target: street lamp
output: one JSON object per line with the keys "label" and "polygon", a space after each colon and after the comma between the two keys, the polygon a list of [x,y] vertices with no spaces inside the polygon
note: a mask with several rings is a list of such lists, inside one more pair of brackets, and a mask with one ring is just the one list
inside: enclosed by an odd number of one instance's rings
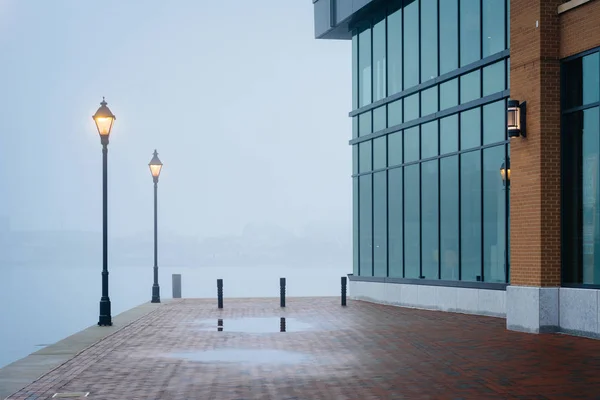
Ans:
{"label": "street lamp", "polygon": [[100,302],[100,312],[98,326],[112,326],[111,308],[111,304],[109,296],[108,274],[108,256],[107,223],[107,158],[109,138],[114,121],[116,118],[107,106],[104,96],[100,107],[92,117],[96,125],[101,139],[103,158],[103,259],[102,282],[102,294]]}
{"label": "street lamp", "polygon": [[511,174],[510,165],[510,158],[506,159],[506,162],[502,162],[500,169],[500,173],[503,184],[508,187],[510,183]]}
{"label": "street lamp", "polygon": [[157,186],[159,178],[160,173],[163,165],[159,158],[156,149],[149,164],[150,171],[153,178],[154,186],[154,281],[152,289],[152,298],[151,303],[160,303],[160,288],[158,282],[158,274],[157,251]]}

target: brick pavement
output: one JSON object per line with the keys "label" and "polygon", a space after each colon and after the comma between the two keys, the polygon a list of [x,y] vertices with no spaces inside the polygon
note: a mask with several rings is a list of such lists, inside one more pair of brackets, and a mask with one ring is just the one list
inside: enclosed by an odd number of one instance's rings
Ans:
{"label": "brick pavement", "polygon": [[[278,308],[278,299],[225,299],[225,309],[218,311],[215,301],[186,299],[166,304],[94,345],[8,399],[47,399],[57,392],[90,392],[89,399],[121,400],[188,399],[477,399],[600,399],[600,341],[557,334],[535,335],[506,331],[504,319],[409,309],[353,301],[345,308],[340,307],[338,298],[289,298],[285,311]],[[280,332],[280,317],[286,317],[286,333]]]}

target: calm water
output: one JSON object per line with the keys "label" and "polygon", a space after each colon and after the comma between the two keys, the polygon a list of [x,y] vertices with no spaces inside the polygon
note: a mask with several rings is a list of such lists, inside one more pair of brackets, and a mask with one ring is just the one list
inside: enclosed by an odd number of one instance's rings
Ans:
{"label": "calm water", "polygon": [[[84,269],[9,268],[1,270],[0,291],[0,367],[26,356],[32,352],[97,323],[101,280],[100,270]],[[216,278],[224,278],[224,297],[279,297],[279,277],[287,277],[287,295],[292,296],[334,296],[340,294],[340,277],[350,272],[346,267],[290,268],[274,267],[175,268],[161,267],[159,277],[162,298],[171,298],[171,274],[176,273],[182,274],[182,297],[216,297]],[[151,299],[152,268],[115,268],[110,269],[110,293],[113,316]]]}

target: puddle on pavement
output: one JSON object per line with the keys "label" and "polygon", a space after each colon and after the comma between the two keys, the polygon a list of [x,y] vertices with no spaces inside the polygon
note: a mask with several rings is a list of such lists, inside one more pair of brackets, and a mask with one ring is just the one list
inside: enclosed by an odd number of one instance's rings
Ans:
{"label": "puddle on pavement", "polygon": [[293,318],[275,317],[257,317],[255,318],[224,319],[210,320],[204,320],[198,321],[199,329],[206,331],[253,333],[291,332],[297,332],[310,330],[314,327],[309,324]]}
{"label": "puddle on pavement", "polygon": [[210,363],[220,362],[229,363],[260,364],[296,364],[301,363],[307,360],[307,355],[300,353],[280,350],[266,349],[218,349],[214,350],[191,352],[185,352],[169,354],[168,356],[174,358],[178,358],[197,362]]}

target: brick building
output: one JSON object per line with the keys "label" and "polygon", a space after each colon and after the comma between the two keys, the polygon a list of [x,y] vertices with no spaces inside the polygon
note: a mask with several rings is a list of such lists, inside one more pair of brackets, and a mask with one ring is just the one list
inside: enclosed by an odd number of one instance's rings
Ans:
{"label": "brick building", "polygon": [[532,332],[562,331],[600,338],[600,0],[313,0],[316,38],[352,41],[352,131],[353,229],[354,266],[350,279],[350,294],[354,298],[405,306],[506,317],[508,329]]}

